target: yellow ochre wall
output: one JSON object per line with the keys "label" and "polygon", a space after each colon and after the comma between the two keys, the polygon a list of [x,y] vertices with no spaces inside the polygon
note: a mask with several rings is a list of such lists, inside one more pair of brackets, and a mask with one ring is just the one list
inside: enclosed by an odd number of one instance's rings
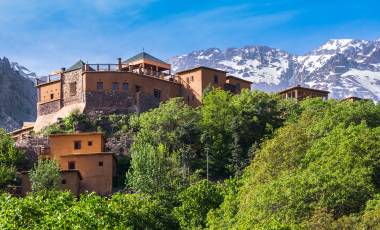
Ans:
{"label": "yellow ochre wall", "polygon": [[[39,94],[39,103],[44,103],[52,101],[59,99],[61,99],[61,81],[56,81],[54,82],[48,83],[38,86]],[[53,94],[53,99],[51,99],[51,94]]]}
{"label": "yellow ochre wall", "polygon": [[[60,155],[71,154],[92,153],[96,153],[103,152],[104,148],[104,142],[103,137],[101,133],[80,133],[76,134],[71,134],[53,135],[49,136],[50,145],[50,149],[51,155],[53,159],[59,159]],[[74,141],[81,141],[81,149],[75,150],[74,147]],[[92,146],[89,146],[87,142],[92,141]]]}
{"label": "yellow ochre wall", "polygon": [[[88,191],[94,191],[101,195],[109,195],[112,191],[112,181],[114,169],[115,166],[114,161],[113,154],[109,153],[101,153],[99,154],[76,154],[62,156],[60,162],[62,170],[68,170],[68,166],[69,162],[75,162],[76,169],[79,170],[82,177],[80,184],[81,193]],[[103,162],[103,166],[99,166],[99,162]]]}

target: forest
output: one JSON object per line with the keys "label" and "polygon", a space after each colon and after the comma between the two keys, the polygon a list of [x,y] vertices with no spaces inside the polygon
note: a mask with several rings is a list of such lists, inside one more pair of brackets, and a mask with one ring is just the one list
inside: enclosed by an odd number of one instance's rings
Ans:
{"label": "forest", "polygon": [[[76,130],[104,132],[107,149],[117,155],[117,175],[113,183],[117,191],[110,197],[102,197],[92,193],[82,194],[79,198],[66,191],[59,191],[56,184],[58,168],[54,162],[31,166],[22,151],[15,148],[12,137],[0,130],[0,229],[380,229],[380,105],[368,100],[352,102],[335,100],[309,99],[300,101],[279,99],[278,95],[246,90],[237,96],[219,89],[210,89],[205,94],[202,106],[195,108],[189,106],[179,97],[163,103],[157,108],[140,114],[99,116],[95,119],[75,112],[60,122],[45,129],[44,134],[71,132]],[[10,195],[6,191],[7,185],[15,183],[16,171],[30,167],[33,192],[22,198]]]}

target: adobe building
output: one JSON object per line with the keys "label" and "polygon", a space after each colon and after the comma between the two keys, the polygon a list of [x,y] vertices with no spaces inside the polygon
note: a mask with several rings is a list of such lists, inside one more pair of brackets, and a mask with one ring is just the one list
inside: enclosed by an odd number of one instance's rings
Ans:
{"label": "adobe building", "polygon": [[341,101],[354,102],[358,101],[367,100],[367,101],[371,99],[366,99],[358,97],[352,96],[348,96],[350,97],[347,97],[341,100]]}
{"label": "adobe building", "polygon": [[[112,183],[115,172],[116,162],[113,153],[104,152],[104,138],[102,133],[93,132],[95,133],[83,133],[61,134],[50,135],[48,147],[41,146],[39,147],[38,156],[39,159],[45,159],[56,160],[59,164],[61,171],[61,181],[60,188],[63,190],[68,190],[77,195],[86,192],[95,192],[100,195],[108,195],[112,193]],[[22,193],[24,195],[31,190],[28,174],[24,172],[19,175],[21,179]]]}
{"label": "adobe building", "polygon": [[303,87],[299,85],[297,85],[297,86],[289,88],[279,92],[278,94],[284,99],[292,98],[297,100],[298,101],[302,100],[308,97],[314,98],[315,97],[320,97],[327,101],[328,97],[329,92],[330,93],[329,91],[321,90],[310,88]]}
{"label": "adobe building", "polygon": [[69,115],[71,111],[76,110],[83,113],[92,114],[128,113],[133,112],[139,113],[158,106],[160,102],[176,97],[183,97],[189,105],[196,106],[201,104],[204,89],[209,85],[228,90],[234,93],[239,93],[242,88],[250,89],[251,82],[231,76],[227,76],[225,71],[204,67],[200,67],[179,72],[174,75],[171,74],[171,65],[142,51],[142,53],[123,61],[119,58],[117,64],[89,64],[79,61],[69,68],[63,69],[56,74],[38,79],[36,86],[38,92],[37,117],[34,127],[35,133],[50,124],[57,122],[58,118],[63,118]]}

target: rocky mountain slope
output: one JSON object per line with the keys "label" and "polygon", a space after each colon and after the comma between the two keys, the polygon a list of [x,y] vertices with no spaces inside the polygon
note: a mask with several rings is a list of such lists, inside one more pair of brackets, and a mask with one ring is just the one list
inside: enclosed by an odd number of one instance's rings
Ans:
{"label": "rocky mountain slope", "polygon": [[23,121],[34,121],[36,117],[36,92],[34,88],[34,84],[31,79],[35,77],[35,74],[30,71],[26,68],[14,62],[11,63],[6,57],[0,59],[0,128],[4,128],[8,131],[13,130],[20,127]]}
{"label": "rocky mountain slope", "polygon": [[338,99],[350,96],[355,96],[380,100],[380,40],[372,41],[348,39],[331,39],[320,47],[302,56],[293,55],[285,51],[265,46],[247,46],[240,48],[231,48],[224,50],[213,48],[205,50],[194,51],[188,54],[173,57],[169,61],[172,65],[173,71],[177,71],[201,65],[226,70],[231,74],[254,82],[253,88],[271,92],[280,90],[298,84],[314,88],[332,91],[331,96]]}

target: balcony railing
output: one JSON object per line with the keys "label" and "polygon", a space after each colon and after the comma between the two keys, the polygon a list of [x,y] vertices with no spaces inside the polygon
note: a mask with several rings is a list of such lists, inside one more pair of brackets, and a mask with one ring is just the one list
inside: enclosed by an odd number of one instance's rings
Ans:
{"label": "balcony railing", "polygon": [[36,83],[37,85],[47,83],[54,81],[60,80],[61,79],[61,75],[59,74],[55,74],[53,75],[41,76],[37,78],[36,79]]}
{"label": "balcony railing", "polygon": [[90,71],[88,72],[99,71],[119,71],[119,65],[117,64],[85,64],[84,69],[84,71]]}
{"label": "balcony railing", "polygon": [[150,69],[141,69],[143,68],[137,69],[131,69],[128,67],[123,66],[120,64],[85,64],[83,70],[86,72],[101,72],[105,71],[120,72],[127,72],[134,73],[147,76],[158,78],[169,81],[176,82],[175,77],[176,76],[169,73],[163,72]]}

